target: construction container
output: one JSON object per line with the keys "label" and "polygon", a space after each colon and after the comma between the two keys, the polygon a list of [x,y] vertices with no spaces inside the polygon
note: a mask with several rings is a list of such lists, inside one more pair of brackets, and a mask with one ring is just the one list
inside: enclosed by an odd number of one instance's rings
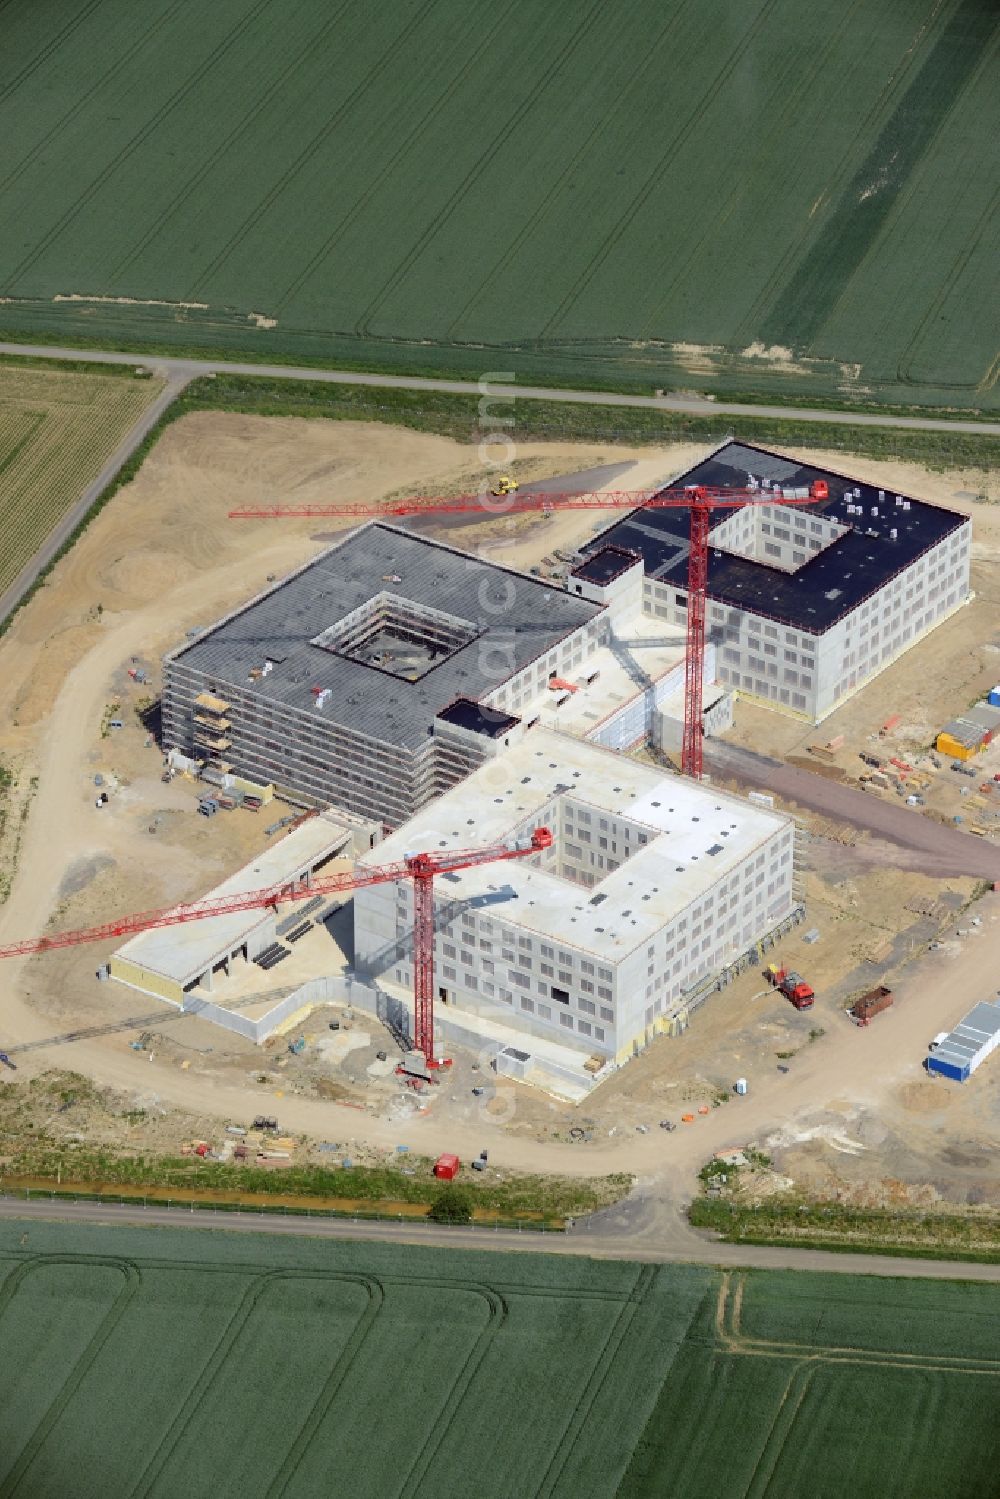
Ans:
{"label": "construction container", "polygon": [[875,1016],[893,1004],[893,993],[887,986],[881,985],[871,989],[857,999],[850,1008],[850,1015],[861,1024],[866,1024]]}
{"label": "construction container", "polygon": [[978,751],[982,744],[982,736],[970,727],[953,722],[947,729],[938,734],[935,744],[937,750],[953,759],[964,761],[971,759]]}
{"label": "construction container", "polygon": [[992,689],[988,695],[987,702],[989,706],[993,707],[1000,708],[1000,684]]}
{"label": "construction container", "polygon": [[748,1089],[748,1084],[746,1078],[738,1078],[734,1085],[734,1091],[739,1096],[746,1096]]}
{"label": "construction container", "polygon": [[438,1157],[433,1169],[433,1173],[437,1178],[450,1181],[454,1179],[460,1168],[460,1161],[456,1154],[444,1153]]}
{"label": "construction container", "polygon": [[928,1072],[935,1073],[963,1083],[988,1055],[1000,1045],[1000,1002],[982,1002],[976,1006],[934,1050],[924,1062]]}
{"label": "construction container", "polygon": [[982,702],[967,710],[961,714],[958,721],[970,725],[973,729],[982,731],[982,742],[989,745],[1000,730],[1000,708],[991,706],[986,702]]}

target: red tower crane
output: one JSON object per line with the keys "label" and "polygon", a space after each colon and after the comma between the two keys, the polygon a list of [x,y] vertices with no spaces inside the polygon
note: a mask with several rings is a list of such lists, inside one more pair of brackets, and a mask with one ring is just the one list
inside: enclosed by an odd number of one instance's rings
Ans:
{"label": "red tower crane", "polygon": [[229,518],[292,518],[405,516],[483,511],[495,514],[614,508],[638,509],[687,508],[690,513],[690,540],[687,583],[687,632],[685,666],[685,699],[681,765],[682,772],[700,780],[703,768],[703,675],[709,534],[713,509],[748,505],[797,505],[817,503],[830,498],[826,480],[816,480],[810,486],[793,489],[693,486],[646,491],[564,492],[513,492],[496,499],[484,494],[334,505],[240,507],[229,511]]}
{"label": "red tower crane", "polygon": [[292,901],[406,879],[414,881],[414,1047],[422,1052],[429,1068],[441,1065],[434,1055],[433,1001],[433,944],[434,940],[433,877],[491,863],[525,857],[550,847],[554,837],[547,827],[537,827],[531,834],[509,842],[478,849],[409,853],[395,863],[313,878],[310,882],[276,885],[164,909],[133,913],[93,927],[68,931],[0,946],[0,959],[34,954],[250,909],[261,909]]}

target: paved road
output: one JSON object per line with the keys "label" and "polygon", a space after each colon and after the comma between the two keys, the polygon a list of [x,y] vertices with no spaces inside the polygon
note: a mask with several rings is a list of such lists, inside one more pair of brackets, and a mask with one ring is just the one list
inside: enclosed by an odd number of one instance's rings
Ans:
{"label": "paved road", "polygon": [[[854,413],[833,410],[734,403],[682,396],[650,397],[621,393],[514,385],[507,386],[490,382],[490,395],[588,405],[628,407],[730,417],[764,417],[834,424],[930,431],[963,432],[1000,437],[1000,422],[994,422]],[[268,364],[146,356],[123,352],[73,349],[0,342],[0,354],[135,365],[138,361],[171,377],[191,378],[216,371],[273,378],[459,394],[483,394],[478,382],[374,374]]]}
{"label": "paved road", "polygon": [[483,1228],[442,1228],[414,1223],[368,1222],[326,1218],[292,1219],[276,1214],[232,1214],[159,1207],[141,1208],[110,1204],[15,1200],[0,1197],[0,1218],[100,1225],[211,1229],[223,1231],[418,1244],[429,1247],[511,1252],[540,1252],[654,1263],[696,1263],[729,1268],[796,1269],[900,1278],[922,1278],[1000,1282],[1000,1264],[904,1259],[873,1255],[719,1244],[694,1239],[678,1249],[628,1240],[619,1241],[577,1232],[550,1235]]}
{"label": "paved road", "polygon": [[[6,619],[33,585],[106,487],[120,471],[166,410],[193,376],[179,371],[165,372],[167,383],[155,400],[144,410],[132,428],[128,431],[97,475],[49,534],[43,544],[0,598],[0,622]],[[135,365],[137,361],[133,357],[128,363]]]}
{"label": "paved road", "polygon": [[990,842],[936,822],[899,803],[893,803],[805,769],[792,766],[744,748],[713,739],[705,744],[705,766],[713,776],[737,781],[743,787],[765,791],[906,849],[919,857],[909,865],[939,876],[971,876],[1000,882],[1000,848]]}

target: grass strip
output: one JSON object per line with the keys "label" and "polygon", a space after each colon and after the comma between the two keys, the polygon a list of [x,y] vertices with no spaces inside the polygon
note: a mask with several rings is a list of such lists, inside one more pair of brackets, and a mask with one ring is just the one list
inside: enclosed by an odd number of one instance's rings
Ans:
{"label": "grass strip", "polygon": [[[861,456],[901,459],[934,468],[971,467],[987,470],[1000,466],[1000,441],[988,435],[832,424],[765,416],[732,417],[637,408],[527,399],[518,402],[515,397],[513,434],[521,438],[571,440],[636,444],[688,441],[720,442],[732,434],[749,441],[835,449]],[[465,440],[480,436],[480,397],[424,391],[378,390],[368,387],[222,373],[192,381],[172,409],[179,416],[190,410],[224,410],[257,415],[379,421]]]}
{"label": "grass strip", "polygon": [[714,1230],[725,1242],[870,1254],[894,1257],[966,1260],[983,1263],[1000,1263],[1000,1213],[923,1212],[904,1209],[856,1208],[833,1202],[773,1201],[755,1205],[722,1199],[698,1198],[690,1205],[688,1217],[693,1227]]}
{"label": "grass strip", "polygon": [[[251,1215],[277,1214],[284,1217],[327,1218],[356,1221],[423,1223],[429,1221],[427,1213],[418,1215],[393,1210],[392,1201],[369,1207],[347,1205],[337,1207],[303,1198],[296,1202],[259,1203],[246,1201],[215,1200],[210,1196],[151,1197],[138,1193],[90,1191],[67,1184],[49,1187],[23,1187],[7,1182],[0,1189],[0,1195],[7,1200],[32,1201],[45,1200],[104,1204],[111,1202],[122,1206]],[[565,1232],[566,1220],[552,1215],[526,1216],[490,1214],[485,1209],[478,1209],[471,1226],[482,1229],[501,1229],[542,1233]]]}
{"label": "grass strip", "polygon": [[[866,414],[942,420],[996,422],[996,412],[976,406],[883,402],[869,396],[855,399],[833,391],[802,394],[782,388],[767,390],[720,384],[698,389],[688,379],[670,383],[661,370],[651,368],[629,375],[609,363],[603,373],[588,375],[567,361],[508,346],[468,349],[457,346],[437,346],[431,354],[404,341],[386,340],[379,344],[377,356],[357,357],[352,352],[356,340],[336,340],[336,350],[323,354],[269,347],[254,349],[223,344],[128,337],[105,338],[36,329],[29,337],[15,329],[0,327],[0,341],[62,348],[71,336],[73,350],[80,350],[80,360],[54,359],[36,355],[0,354],[0,362],[90,371],[113,368],[85,358],[87,351],[134,355],[136,364],[159,358],[222,364],[251,362],[278,367],[411,378],[459,380],[477,383],[483,377],[484,357],[490,368],[504,368],[526,385],[579,391],[642,396],[693,396],[725,403],[839,411],[847,415]],[[133,364],[113,366],[132,376]]]}

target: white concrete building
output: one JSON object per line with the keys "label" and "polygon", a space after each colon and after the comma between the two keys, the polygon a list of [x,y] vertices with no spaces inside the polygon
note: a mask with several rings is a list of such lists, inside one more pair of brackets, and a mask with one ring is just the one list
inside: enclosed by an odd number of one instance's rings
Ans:
{"label": "white concrete building", "polygon": [[[799,503],[718,509],[713,518],[708,578],[707,639],[716,646],[719,683],[776,710],[818,722],[948,616],[969,598],[971,520],[960,513],[877,488],[746,444],[731,442],[674,482],[676,486],[753,487],[799,497]],[[683,508],[631,512],[588,545],[589,559],[569,576],[570,591],[615,613],[628,609],[641,587],[643,612],[670,627],[684,628],[687,610],[688,518]],[[800,502],[816,479],[828,482],[829,499],[812,505]]]}
{"label": "white concrete building", "polygon": [[[656,769],[540,725],[530,735],[414,817],[360,862],[389,862],[411,850],[488,846],[546,824],[555,834],[552,848],[537,856],[441,876],[436,883],[435,984],[439,1016],[474,1032],[478,1022],[509,1027],[510,1039],[554,1041],[578,1055],[625,1061],[682,1011],[701,989],[795,911],[793,825],[789,819],[704,785]],[[412,890],[404,883],[363,888],[355,894],[355,963],[357,969],[409,1003],[413,985]]]}
{"label": "white concrete building", "polygon": [[[145,930],[125,942],[112,956],[109,962],[109,977],[182,1009],[192,1008],[213,994],[218,983],[250,965],[276,938],[278,916],[274,906],[245,908]],[[371,846],[363,823],[347,826],[334,815],[325,812],[315,816],[267,846],[255,859],[199,898],[205,902],[235,900],[250,892],[291,887],[309,888],[313,875],[338,858],[348,859],[360,849]],[[300,900],[289,907],[293,914],[304,907]]]}

